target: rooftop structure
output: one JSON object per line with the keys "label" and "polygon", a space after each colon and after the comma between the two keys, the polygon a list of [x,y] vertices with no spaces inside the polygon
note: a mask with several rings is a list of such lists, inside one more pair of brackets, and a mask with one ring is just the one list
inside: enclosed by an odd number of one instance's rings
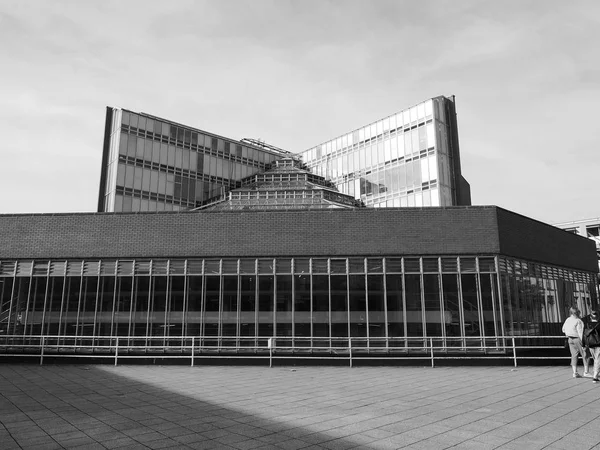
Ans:
{"label": "rooftop structure", "polygon": [[456,114],[454,98],[437,97],[297,154],[254,139],[235,140],[154,116],[118,108],[107,107],[103,156],[98,205],[98,212],[176,211],[194,209],[241,186],[242,179],[262,172],[279,158],[301,158],[310,172],[331,182],[341,194],[352,196],[362,204],[377,207],[470,205],[470,189],[461,172]]}

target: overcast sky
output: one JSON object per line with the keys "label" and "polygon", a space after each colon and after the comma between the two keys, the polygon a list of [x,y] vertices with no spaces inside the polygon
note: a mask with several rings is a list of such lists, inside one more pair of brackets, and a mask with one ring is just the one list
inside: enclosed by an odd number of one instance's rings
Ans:
{"label": "overcast sky", "polygon": [[600,129],[600,2],[595,0],[434,1],[264,0],[232,1],[96,1],[0,0],[0,213],[96,211],[106,105],[144,112],[236,139],[253,137],[292,151],[300,151],[438,95],[456,96],[463,175],[471,184],[473,205],[495,205],[550,223],[599,217]]}

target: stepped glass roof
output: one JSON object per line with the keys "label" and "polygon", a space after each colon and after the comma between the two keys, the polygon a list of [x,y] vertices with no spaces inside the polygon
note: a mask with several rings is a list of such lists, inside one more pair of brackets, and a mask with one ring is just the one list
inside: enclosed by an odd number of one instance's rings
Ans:
{"label": "stepped glass roof", "polygon": [[311,173],[298,157],[286,157],[275,161],[263,172],[249,176],[241,180],[241,187],[232,190],[217,198],[210,199],[206,204],[194,209],[204,211],[247,210],[298,209],[355,208],[362,206],[361,202],[357,200],[352,196],[340,193],[332,183],[324,178]]}

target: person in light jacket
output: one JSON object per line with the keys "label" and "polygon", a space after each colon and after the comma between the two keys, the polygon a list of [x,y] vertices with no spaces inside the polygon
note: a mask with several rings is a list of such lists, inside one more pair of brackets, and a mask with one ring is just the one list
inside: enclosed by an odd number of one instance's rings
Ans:
{"label": "person in light jacket", "polygon": [[580,318],[580,311],[575,307],[571,307],[569,311],[570,315],[565,321],[562,328],[563,332],[568,339],[568,342],[571,355],[571,364],[573,372],[573,378],[580,378],[581,376],[577,370],[577,366],[578,356],[581,355],[584,367],[584,376],[591,377],[589,373],[589,361],[586,356],[582,343],[584,326],[583,322]]}

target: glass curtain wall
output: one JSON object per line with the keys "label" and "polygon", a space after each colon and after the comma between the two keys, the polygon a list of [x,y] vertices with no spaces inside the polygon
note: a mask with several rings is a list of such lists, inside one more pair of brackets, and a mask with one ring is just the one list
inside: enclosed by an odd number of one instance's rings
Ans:
{"label": "glass curtain wall", "polygon": [[125,110],[114,109],[110,136],[104,211],[113,212],[166,211],[191,209],[236,187],[239,180],[265,169],[266,165],[279,158],[276,154],[235,141]]}
{"label": "glass curtain wall", "polygon": [[435,98],[327,142],[301,153],[303,160],[314,173],[331,180],[341,192],[361,200],[368,206],[380,207],[447,206],[453,205],[450,190],[451,176],[448,139],[442,98]]}
{"label": "glass curtain wall", "polygon": [[597,305],[594,273],[577,271],[496,256],[358,257],[344,258],[276,258],[154,260],[0,261],[0,336],[47,336],[53,344],[72,342],[74,336],[85,345],[104,345],[117,336],[132,346],[177,346],[188,336],[201,337],[200,344],[207,346],[233,345],[239,347],[258,345],[259,338],[277,337],[279,345],[290,347],[325,347],[346,346],[350,337],[354,346],[366,348],[393,347],[423,347],[429,338],[435,338],[436,345],[481,348],[501,345],[500,336],[558,336],[569,307],[576,304],[584,315]]}

